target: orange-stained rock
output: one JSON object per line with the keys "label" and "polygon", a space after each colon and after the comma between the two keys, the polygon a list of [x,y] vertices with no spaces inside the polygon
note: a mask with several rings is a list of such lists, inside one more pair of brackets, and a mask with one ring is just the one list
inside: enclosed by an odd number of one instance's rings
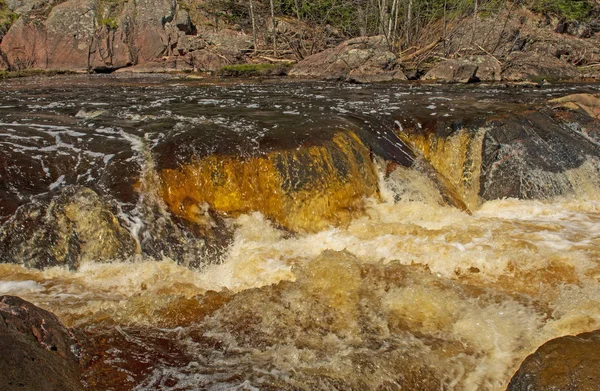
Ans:
{"label": "orange-stained rock", "polygon": [[162,183],[161,196],[172,213],[194,223],[205,224],[205,206],[223,215],[237,215],[253,211],[259,211],[284,227],[296,231],[317,231],[332,225],[344,224],[360,213],[364,205],[364,198],[378,195],[377,176],[371,160],[369,148],[352,132],[338,132],[331,139],[322,141],[315,145],[304,145],[294,149],[275,150],[259,156],[246,158],[230,155],[212,155],[184,164],[180,169],[164,169],[160,173]]}

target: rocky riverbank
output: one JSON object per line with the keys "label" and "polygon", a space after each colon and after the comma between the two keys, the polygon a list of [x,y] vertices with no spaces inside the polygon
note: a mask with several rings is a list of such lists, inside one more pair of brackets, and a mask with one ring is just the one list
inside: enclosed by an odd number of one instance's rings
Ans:
{"label": "rocky riverbank", "polygon": [[[290,31],[308,36],[316,34],[314,28],[305,23],[276,17],[276,34],[285,42],[271,52],[257,48],[251,32],[243,26],[214,22],[202,7],[169,0],[112,1],[98,0],[10,0],[0,4],[0,70],[11,71],[31,70],[93,72],[199,72],[218,73],[224,67],[240,64],[274,63],[278,65],[297,63],[265,74],[289,74],[296,77],[372,82],[413,79],[433,80],[453,82],[492,81],[543,81],[596,79],[600,77],[600,29],[597,25],[560,20],[541,16],[523,7],[513,7],[497,14],[463,19],[449,23],[442,34],[434,27],[431,34],[423,34],[416,45],[400,53],[385,35],[344,39],[343,35],[330,33],[330,39],[318,46],[324,51],[312,50],[306,55],[295,54],[293,49],[305,42],[289,40]],[[262,74],[252,67],[247,67],[251,74]],[[236,71],[220,73],[240,75],[240,71]]]}

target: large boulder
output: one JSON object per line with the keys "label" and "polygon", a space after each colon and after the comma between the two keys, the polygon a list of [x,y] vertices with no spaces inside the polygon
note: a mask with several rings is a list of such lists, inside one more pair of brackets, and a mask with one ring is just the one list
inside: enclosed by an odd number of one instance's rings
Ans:
{"label": "large boulder", "polygon": [[85,389],[80,381],[80,374],[79,358],[76,353],[80,350],[80,343],[71,330],[67,329],[53,314],[17,297],[11,296],[0,296],[0,357],[0,389],[7,391],[79,391]]}
{"label": "large boulder", "polygon": [[296,64],[290,72],[292,76],[317,78],[324,79],[349,80],[361,82],[369,82],[399,80],[407,80],[401,69],[394,53],[389,50],[385,37],[381,36],[374,37],[359,37],[344,42],[338,46],[310,56]]}
{"label": "large boulder", "polygon": [[137,248],[136,242],[127,230],[122,227],[110,208],[97,193],[88,188],[73,186],[68,186],[57,196],[50,195],[20,207],[0,228],[0,263],[19,263],[29,267],[41,268],[58,265],[76,269],[83,262],[104,261],[126,257],[136,252]]}
{"label": "large boulder", "polygon": [[564,390],[593,391],[598,390],[600,383],[600,330],[573,336],[565,336],[551,340],[542,345],[536,352],[526,358],[510,382],[507,391],[551,391]]}
{"label": "large boulder", "polygon": [[468,60],[462,59],[450,59],[452,60],[447,60],[437,65],[428,72],[423,78],[423,80],[431,80],[461,83],[469,83],[477,80],[476,74],[478,69],[478,65]]}
{"label": "large boulder", "polygon": [[[277,148],[251,157],[240,156],[236,154],[211,154],[207,156],[192,156],[188,161],[171,168],[160,169],[162,198],[172,214],[198,226],[209,226],[214,223],[206,211],[212,211],[220,215],[234,216],[258,210],[280,225],[293,231],[315,232],[333,225],[345,224],[361,213],[364,206],[364,198],[378,195],[377,175],[371,161],[370,150],[356,134],[350,131],[340,131],[328,136],[316,137],[299,146]],[[162,153],[173,154],[173,149],[166,144]]]}
{"label": "large boulder", "polygon": [[526,111],[490,121],[486,124],[488,128],[483,139],[482,152],[482,164],[480,186],[480,194],[485,200],[512,197],[526,199],[544,199],[572,194],[583,191],[588,187],[600,186],[598,171],[600,164],[600,150],[598,144],[583,136],[583,132],[573,129],[571,123],[556,115],[550,109],[543,107],[537,110]]}

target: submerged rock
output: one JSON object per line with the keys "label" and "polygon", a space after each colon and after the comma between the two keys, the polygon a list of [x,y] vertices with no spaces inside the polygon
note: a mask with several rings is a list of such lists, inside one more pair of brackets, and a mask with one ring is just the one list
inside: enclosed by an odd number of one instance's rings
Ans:
{"label": "submerged rock", "polygon": [[296,231],[317,231],[332,225],[345,224],[362,211],[364,198],[378,194],[377,175],[371,161],[370,150],[353,132],[336,132],[330,139],[314,140],[309,144],[289,149],[276,149],[254,157],[244,157],[236,155],[211,155],[201,158],[196,158],[176,169],[163,169],[160,173],[162,184],[161,195],[171,213],[197,225],[204,226],[212,224],[205,211],[211,210],[223,215],[236,215],[258,210],[284,227]]}
{"label": "submerged rock", "polygon": [[377,36],[373,37],[359,37],[344,42],[338,46],[310,56],[296,64],[290,72],[292,76],[348,80],[360,82],[372,82],[398,80],[406,80],[406,77],[400,68],[395,54],[391,52],[384,36]]}
{"label": "submerged rock", "polygon": [[543,391],[570,390],[589,391],[598,390],[600,383],[600,330],[573,336],[565,336],[551,340],[542,345],[536,352],[526,358],[510,382],[507,391]]}
{"label": "submerged rock", "polygon": [[0,357],[0,389],[7,391],[19,390],[24,391],[76,391],[84,389],[80,381],[80,372],[78,352],[80,343],[73,333],[62,324],[55,315],[17,297],[11,296],[0,296]]}
{"label": "submerged rock", "polygon": [[118,220],[100,196],[91,189],[75,186],[68,186],[57,197],[48,196],[19,207],[13,216],[0,227],[0,263],[19,263],[29,267],[43,268],[58,265],[76,269],[81,263],[107,260],[129,256],[136,252],[136,242],[127,230],[121,226]]}

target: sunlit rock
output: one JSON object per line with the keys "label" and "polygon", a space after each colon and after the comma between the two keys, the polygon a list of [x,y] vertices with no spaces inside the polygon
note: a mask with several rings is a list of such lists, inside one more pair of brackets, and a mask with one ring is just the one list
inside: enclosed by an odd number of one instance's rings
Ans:
{"label": "sunlit rock", "polygon": [[317,231],[332,225],[345,224],[362,211],[364,198],[378,195],[377,176],[371,161],[370,150],[353,132],[337,132],[331,138],[290,149],[277,149],[257,156],[245,157],[234,155],[211,155],[190,161],[177,169],[165,169],[160,172],[162,183],[161,194],[171,213],[197,225],[209,224],[206,218],[205,207],[224,215],[233,216],[253,211],[259,211],[284,227],[296,231]]}
{"label": "sunlit rock", "polygon": [[77,354],[79,348],[79,342],[71,330],[67,329],[53,314],[17,297],[11,296],[0,296],[0,348],[2,352],[0,356],[0,387],[6,391],[20,390],[25,391],[51,390],[60,391],[76,391],[85,389],[79,380],[80,376],[79,358]]}
{"label": "sunlit rock", "polygon": [[425,80],[435,80],[448,82],[469,83],[477,80],[476,75],[478,68],[477,64],[468,60],[458,59],[445,61],[437,65],[426,74],[423,78]]}
{"label": "sunlit rock", "polygon": [[132,254],[136,251],[136,243],[127,230],[123,228],[109,207],[98,194],[86,187],[66,187],[57,198],[43,197],[20,207],[10,219],[6,221],[0,229],[0,261],[4,263],[20,263],[28,267],[42,268],[58,265],[76,269],[82,263],[122,258]]}
{"label": "sunlit rock", "polygon": [[589,94],[574,94],[552,100],[549,102],[561,104],[564,107],[569,109],[576,110],[580,109],[587,113],[588,115],[597,119],[600,119],[600,96]]}
{"label": "sunlit rock", "polygon": [[386,38],[381,36],[361,37],[348,40],[338,46],[310,56],[300,62],[291,70],[290,75],[304,77],[312,77],[326,79],[347,79],[360,82],[369,82],[399,80],[407,80],[401,69],[394,53],[390,51]]}
{"label": "sunlit rock", "polygon": [[595,331],[574,336],[565,336],[551,340],[542,345],[536,352],[526,358],[510,382],[507,391],[542,391],[565,390],[593,391],[598,389],[600,382],[600,331]]}

